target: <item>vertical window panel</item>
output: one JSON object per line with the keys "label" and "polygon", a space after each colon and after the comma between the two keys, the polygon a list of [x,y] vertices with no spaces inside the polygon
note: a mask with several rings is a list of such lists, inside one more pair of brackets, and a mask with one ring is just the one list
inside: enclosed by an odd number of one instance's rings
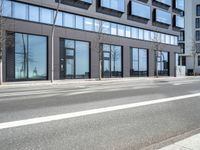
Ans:
{"label": "vertical window panel", "polygon": [[81,16],[76,16],[76,28],[79,29],[83,29],[84,27],[84,18]]}
{"label": "vertical window panel", "polygon": [[40,22],[48,24],[52,24],[53,22],[53,11],[49,9],[44,8],[40,8]]}
{"label": "vertical window panel", "polygon": [[15,2],[14,4],[13,2],[13,17],[19,19],[28,19],[28,15],[27,17],[28,11],[28,5],[23,4]]}
{"label": "vertical window panel", "polygon": [[75,28],[75,15],[66,13],[64,13],[64,21],[63,19],[64,23],[63,25],[66,27]]}
{"label": "vertical window panel", "polygon": [[33,6],[29,6],[29,20],[32,21],[39,22],[39,7]]}

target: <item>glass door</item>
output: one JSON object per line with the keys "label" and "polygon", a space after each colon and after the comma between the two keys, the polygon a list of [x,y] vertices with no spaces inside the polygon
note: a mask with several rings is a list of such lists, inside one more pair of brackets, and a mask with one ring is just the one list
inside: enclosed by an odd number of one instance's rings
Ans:
{"label": "glass door", "polygon": [[74,49],[66,49],[65,52],[65,57],[66,55],[65,60],[65,75],[67,79],[73,79],[75,75],[75,69],[74,71],[75,66],[74,68],[75,64],[75,54]]}
{"label": "glass door", "polygon": [[105,78],[109,78],[111,75],[111,71],[110,73],[111,67],[110,52],[108,51],[104,51],[103,54],[103,77]]}

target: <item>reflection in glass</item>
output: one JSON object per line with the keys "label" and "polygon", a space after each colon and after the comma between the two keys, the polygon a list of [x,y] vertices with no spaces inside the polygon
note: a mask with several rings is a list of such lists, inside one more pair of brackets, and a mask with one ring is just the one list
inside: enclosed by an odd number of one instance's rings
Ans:
{"label": "reflection in glass", "polygon": [[75,15],[70,14],[66,13],[64,13],[64,24],[62,24],[66,27],[74,28],[75,26]]}
{"label": "reflection in glass", "polygon": [[156,21],[162,23],[166,24],[171,25],[172,20],[171,17],[171,13],[165,11],[159,10],[157,8],[156,13]]}
{"label": "reflection in glass", "polygon": [[124,12],[124,7],[125,3],[124,5],[125,1],[123,0],[101,0],[101,3],[100,3],[102,7],[103,7],[115,10],[122,12]]}
{"label": "reflection in glass", "polygon": [[94,27],[93,23],[93,19],[89,18],[85,18],[84,21],[84,26],[85,30],[92,31],[95,29],[92,27]]}
{"label": "reflection in glass", "polygon": [[81,16],[76,16],[76,28],[79,29],[83,29],[83,17]]}
{"label": "reflection in glass", "polygon": [[23,80],[24,79],[28,80],[31,79],[46,79],[47,77],[47,38],[42,36],[37,36],[24,34],[16,33],[15,36],[15,79]]}
{"label": "reflection in glass", "polygon": [[[158,75],[161,76],[169,76],[169,53],[167,52],[159,51],[155,51],[155,53],[156,59],[155,57],[157,64],[157,69],[156,67],[155,71],[158,70]],[[156,71],[155,74],[156,76]]]}
{"label": "reflection in glass", "polygon": [[183,28],[184,28],[184,17],[176,16],[176,24],[175,22],[176,27]]}
{"label": "reflection in glass", "polygon": [[81,42],[77,41],[76,44],[76,78],[89,78],[89,43],[85,42]]}
{"label": "reflection in glass", "polygon": [[65,40],[65,55],[64,59],[66,63],[66,67],[65,72],[66,78],[72,79],[73,78],[79,79],[82,78],[89,78],[89,43],[87,42],[78,41],[70,40]]}
{"label": "reflection in glass", "polygon": [[18,4],[17,2],[13,4],[13,14],[15,18],[22,19],[27,19],[28,16],[26,15],[28,14],[27,11],[27,5],[26,5],[19,3]]}
{"label": "reflection in glass", "polygon": [[73,79],[74,77],[74,59],[67,59],[66,62],[66,77],[69,79]]}
{"label": "reflection in glass", "polygon": [[[56,20],[56,23],[54,24],[62,26],[63,22],[63,18],[62,20],[63,16],[63,13],[62,12],[58,12]],[[54,16],[56,13],[57,12],[54,12]]]}
{"label": "reflection in glass", "polygon": [[121,46],[118,46],[105,44],[103,46],[103,76],[104,78],[117,77],[121,77],[122,75],[122,53],[121,55],[122,51]]}
{"label": "reflection in glass", "polygon": [[132,60],[131,67],[132,65],[131,70],[130,72],[131,76],[141,77],[142,76],[147,76],[148,74],[148,68],[147,66],[148,62],[147,62],[148,60],[147,51],[146,49],[132,48],[131,51],[132,58],[131,62]]}
{"label": "reflection in glass", "polygon": [[121,63],[122,65],[121,58],[121,47],[119,46],[111,46],[111,76],[116,77],[120,77],[121,75],[122,70],[121,69]]}
{"label": "reflection in glass", "polygon": [[138,2],[132,1],[131,2],[131,13],[132,15],[148,19],[150,19],[151,12],[150,11],[150,6],[145,5]]}
{"label": "reflection in glass", "polygon": [[123,25],[118,25],[118,35],[121,36],[125,36],[125,26]]}
{"label": "reflection in glass", "polygon": [[40,8],[40,22],[49,24],[53,23],[53,11],[49,9],[44,8]]}
{"label": "reflection in glass", "polygon": [[29,19],[30,21],[34,21],[38,22],[39,20],[39,8],[35,6],[29,6]]}
{"label": "reflection in glass", "polygon": [[117,25],[113,23],[111,23],[111,34],[113,35],[117,35]]}
{"label": "reflection in glass", "polygon": [[28,42],[27,40],[28,38],[26,34],[17,34],[19,33],[15,34],[15,79],[25,79],[27,78],[28,60]]}
{"label": "reflection in glass", "polygon": [[2,15],[7,17],[11,17],[11,1],[4,1],[2,7]]}
{"label": "reflection in glass", "polygon": [[47,62],[47,55],[45,50],[47,49],[46,38],[47,37],[40,37],[32,35],[30,35],[28,39],[28,47],[29,59],[28,57],[29,62],[29,66],[28,71],[29,71],[28,76],[29,79],[45,79],[47,75],[47,68],[46,70]]}

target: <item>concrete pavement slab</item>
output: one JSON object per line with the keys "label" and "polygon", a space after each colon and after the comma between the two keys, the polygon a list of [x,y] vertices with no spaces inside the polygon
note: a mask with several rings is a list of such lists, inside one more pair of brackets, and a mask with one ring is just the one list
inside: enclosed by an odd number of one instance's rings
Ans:
{"label": "concrete pavement slab", "polygon": [[198,134],[193,136],[192,136],[181,141],[175,143],[171,145],[160,149],[161,150],[200,150],[200,134]]}

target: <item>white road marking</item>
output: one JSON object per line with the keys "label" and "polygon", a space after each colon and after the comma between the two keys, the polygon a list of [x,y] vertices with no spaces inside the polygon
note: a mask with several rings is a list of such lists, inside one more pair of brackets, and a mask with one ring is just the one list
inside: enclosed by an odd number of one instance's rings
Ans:
{"label": "white road marking", "polygon": [[30,125],[37,124],[54,121],[66,119],[78,117],[90,115],[102,113],[114,111],[126,109],[139,107],[144,106],[168,102],[177,101],[190,98],[199,97],[200,95],[200,93],[196,93],[196,94],[185,95],[181,96],[166,98],[159,99],[155,100],[146,101],[142,102],[134,103],[127,104],[114,106],[101,108],[88,110],[76,112],[69,113],[42,117],[35,118],[23,120],[15,121],[10,122],[0,123],[0,130],[5,129],[17,127]]}

